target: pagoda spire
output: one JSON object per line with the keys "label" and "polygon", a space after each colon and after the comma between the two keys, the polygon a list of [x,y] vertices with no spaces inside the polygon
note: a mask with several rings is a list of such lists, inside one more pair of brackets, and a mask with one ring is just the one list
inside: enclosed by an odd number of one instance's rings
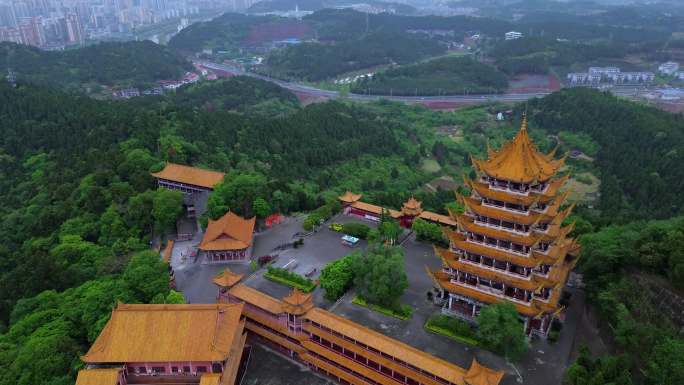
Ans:
{"label": "pagoda spire", "polygon": [[526,112],[523,112],[522,117],[522,121],[520,131],[526,131],[527,129],[527,119]]}

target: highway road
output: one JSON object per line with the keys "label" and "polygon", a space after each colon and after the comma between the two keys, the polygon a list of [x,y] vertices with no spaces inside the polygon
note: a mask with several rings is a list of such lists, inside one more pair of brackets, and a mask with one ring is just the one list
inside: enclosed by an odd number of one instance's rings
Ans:
{"label": "highway road", "polygon": [[[542,97],[549,94],[548,92],[538,92],[536,93],[524,93],[469,95],[433,96],[409,96],[367,95],[350,93],[346,94],[346,98],[358,101],[373,101],[381,99],[412,103],[419,102],[474,102],[497,101],[522,101],[537,97]],[[336,98],[341,95],[338,91],[325,90],[292,82],[288,82],[249,72],[244,71],[232,66],[206,61],[195,60],[196,63],[208,68],[256,78],[274,83],[284,88],[294,92],[303,93],[317,97]]]}
{"label": "highway road", "polygon": [[[350,93],[346,94],[346,98],[357,101],[373,101],[382,99],[410,103],[423,103],[427,102],[438,103],[442,102],[447,103],[472,103],[496,101],[501,102],[515,102],[528,100],[533,98],[542,97],[550,94],[550,92],[534,92],[532,93],[477,94],[441,96],[400,96],[378,95],[367,95]],[[210,69],[229,72],[238,75],[248,76],[271,82],[291,91],[306,94],[315,97],[336,98],[340,96],[340,92],[321,89],[297,83],[284,81],[258,74],[244,71],[238,68],[224,64],[200,60],[194,62]],[[631,88],[620,88],[611,90],[615,95],[626,97],[633,97],[637,95],[639,91],[644,91]]]}

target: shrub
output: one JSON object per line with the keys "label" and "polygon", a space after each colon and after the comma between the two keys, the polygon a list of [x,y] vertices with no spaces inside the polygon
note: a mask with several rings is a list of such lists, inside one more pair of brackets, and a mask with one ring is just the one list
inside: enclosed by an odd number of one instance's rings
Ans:
{"label": "shrub", "polygon": [[445,330],[455,335],[472,339],[476,339],[476,333],[473,327],[468,323],[462,320],[444,315],[439,315],[432,318],[428,321],[429,325]]}
{"label": "shrub", "polygon": [[355,254],[352,254],[327,264],[323,269],[319,278],[321,287],[325,290],[325,298],[332,301],[339,299],[353,284],[353,279],[352,260]]}
{"label": "shrub", "polygon": [[444,240],[441,227],[437,224],[431,223],[419,218],[413,220],[412,229],[416,234],[417,240],[422,241],[426,241],[434,243],[444,243]]}
{"label": "shrub", "polygon": [[311,231],[317,225],[321,222],[329,219],[341,210],[341,204],[337,201],[332,201],[312,211],[305,219],[303,223],[303,228],[307,231]]}
{"label": "shrub", "polygon": [[310,292],[314,289],[316,285],[311,280],[304,277],[298,274],[288,271],[287,269],[269,266],[265,275],[266,278],[291,286],[295,287],[305,292]]}
{"label": "shrub", "polygon": [[370,230],[370,227],[364,224],[356,223],[347,223],[343,225],[342,232],[345,234],[361,239],[366,239]]}

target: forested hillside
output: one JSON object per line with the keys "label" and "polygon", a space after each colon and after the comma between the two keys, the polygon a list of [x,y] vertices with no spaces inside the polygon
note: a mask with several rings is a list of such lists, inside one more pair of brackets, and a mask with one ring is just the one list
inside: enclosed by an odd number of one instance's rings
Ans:
{"label": "forested hillside", "polygon": [[401,66],[377,73],[371,78],[366,78],[353,84],[351,88],[351,92],[385,95],[454,95],[467,93],[488,93],[503,92],[508,86],[507,76],[490,66],[480,63],[469,57],[444,57],[416,64]]}
{"label": "forested hillside", "polygon": [[585,88],[565,89],[542,99],[531,100],[527,106],[532,124],[554,133],[564,130],[576,133],[587,133],[600,147],[596,159],[596,165],[600,171],[601,183],[600,207],[604,219],[609,222],[624,222],[640,218],[668,218],[682,213],[684,206],[684,196],[680,192],[684,187],[684,133],[684,117],[618,98],[609,94]]}
{"label": "forested hillside", "polygon": [[268,58],[266,72],[273,76],[285,78],[293,78],[317,81],[333,77],[343,73],[389,63],[407,64],[423,58],[444,53],[445,49],[434,41],[419,36],[397,33],[382,33],[378,32],[366,35],[360,38],[340,42],[336,44],[304,43],[274,52]]}
{"label": "forested hillside", "polygon": [[241,112],[256,116],[271,117],[294,111],[298,108],[299,102],[295,95],[271,82],[264,81],[251,77],[237,76],[210,82],[203,82],[180,88],[174,93],[167,94],[162,100],[179,108],[200,108],[207,111],[223,110]]}
{"label": "forested hillside", "polygon": [[0,43],[0,63],[7,63],[16,73],[18,80],[41,84],[46,84],[79,89],[88,86],[104,85],[109,86],[122,86],[147,85],[160,80],[178,79],[187,71],[193,69],[190,63],[167,48],[148,41],[143,42],[103,43],[73,50],[59,51],[43,51],[32,47],[10,43]]}

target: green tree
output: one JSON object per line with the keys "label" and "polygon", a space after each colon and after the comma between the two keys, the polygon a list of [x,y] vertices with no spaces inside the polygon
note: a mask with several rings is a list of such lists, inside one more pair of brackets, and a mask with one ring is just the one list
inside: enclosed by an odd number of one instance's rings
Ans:
{"label": "green tree", "polygon": [[155,220],[155,231],[162,233],[174,229],[177,220],[183,212],[183,194],[178,191],[161,188],[154,194],[152,214]]}
{"label": "green tree", "polygon": [[116,206],[112,203],[107,209],[100,219],[100,232],[99,243],[109,246],[111,246],[118,240],[128,238],[128,230],[123,221]]}
{"label": "green tree", "polygon": [[264,199],[260,197],[257,197],[253,202],[253,204],[252,204],[254,212],[256,216],[262,218],[266,217],[271,214],[272,210],[271,207],[268,202]]}
{"label": "green tree", "polygon": [[209,215],[212,219],[217,219],[229,210],[233,211],[244,217],[251,217],[255,215],[255,211],[253,205],[257,198],[264,200],[268,197],[269,192],[267,179],[263,174],[255,173],[250,173],[232,172],[226,176],[224,180],[218,185],[214,189],[209,198],[207,208]]}
{"label": "green tree", "polygon": [[420,241],[427,241],[431,242],[438,243],[443,241],[443,237],[442,230],[440,226],[436,224],[428,222],[420,218],[416,218],[412,224],[412,229],[416,234],[416,238]]}
{"label": "green tree", "polygon": [[327,264],[323,269],[319,278],[321,287],[325,290],[325,298],[329,300],[334,301],[338,299],[352,286],[354,277],[352,267],[353,259],[358,257],[359,253],[357,252]]}
{"label": "green tree", "polygon": [[517,360],[528,350],[529,346],[524,331],[523,324],[520,320],[514,305],[508,302],[494,304],[488,305],[482,308],[477,318],[478,326],[478,338],[485,347],[505,356],[508,359]]}
{"label": "green tree", "polygon": [[161,260],[160,256],[156,253],[152,251],[144,251],[134,255],[125,270],[122,277],[125,284],[132,293],[139,301],[146,302],[150,302],[159,292],[165,296],[169,289],[168,274],[168,267]]}
{"label": "green tree", "polygon": [[354,285],[357,289],[360,296],[369,302],[395,309],[399,309],[399,299],[408,286],[408,280],[405,272],[403,248],[395,246],[388,246],[380,244],[371,244],[363,254],[352,259],[352,268],[354,279]]}

